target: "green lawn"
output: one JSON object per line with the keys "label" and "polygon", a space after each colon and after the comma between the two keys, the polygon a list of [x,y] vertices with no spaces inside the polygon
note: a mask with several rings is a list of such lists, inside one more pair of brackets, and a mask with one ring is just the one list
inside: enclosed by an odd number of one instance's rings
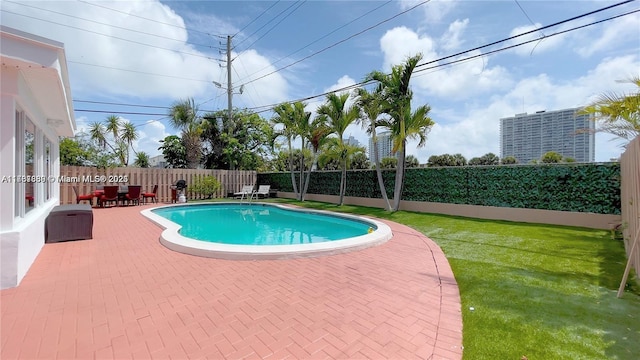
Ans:
{"label": "green lawn", "polygon": [[300,205],[312,208],[368,215],[391,220],[415,228],[436,242],[444,251],[451,265],[459,286],[462,302],[464,359],[520,359],[523,355],[530,359],[637,359],[640,355],[640,291],[634,278],[621,300],[615,296],[626,262],[622,241],[613,238],[611,232],[581,228],[486,220],[409,212],[387,213],[380,209],[351,206],[338,207],[333,204],[278,199],[274,201]]}

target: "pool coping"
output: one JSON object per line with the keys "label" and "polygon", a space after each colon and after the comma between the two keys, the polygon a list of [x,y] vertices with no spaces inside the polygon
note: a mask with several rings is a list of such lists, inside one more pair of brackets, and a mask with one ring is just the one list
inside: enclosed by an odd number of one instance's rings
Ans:
{"label": "pool coping", "polygon": [[208,205],[212,206],[229,204],[241,205],[237,202],[217,202],[213,203],[184,203],[161,206],[145,209],[140,212],[143,216],[164,229],[159,239],[161,244],[174,251],[191,255],[230,260],[269,260],[314,257],[332,255],[355,251],[383,244],[393,237],[391,229],[387,224],[372,218],[358,216],[321,210],[308,209],[269,203],[257,202],[250,203],[251,206],[275,207],[291,211],[314,213],[360,221],[375,225],[376,230],[368,234],[345,239],[317,243],[284,245],[241,245],[207,242],[184,237],[179,232],[181,226],[168,219],[156,214],[152,210],[163,208]]}

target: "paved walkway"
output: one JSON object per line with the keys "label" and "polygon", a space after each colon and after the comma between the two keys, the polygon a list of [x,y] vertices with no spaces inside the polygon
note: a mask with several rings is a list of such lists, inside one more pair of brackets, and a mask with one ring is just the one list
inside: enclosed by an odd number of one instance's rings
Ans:
{"label": "paved walkway", "polygon": [[233,261],[196,257],[171,251],[159,243],[160,228],[138,213],[149,205],[94,210],[94,239],[45,245],[19,287],[1,291],[1,359],[89,359],[93,358],[140,359],[220,359],[389,358],[461,359],[462,323],[458,288],[449,265],[440,248],[425,236],[405,226],[389,222],[395,236],[386,244],[356,252],[318,258],[265,261]]}

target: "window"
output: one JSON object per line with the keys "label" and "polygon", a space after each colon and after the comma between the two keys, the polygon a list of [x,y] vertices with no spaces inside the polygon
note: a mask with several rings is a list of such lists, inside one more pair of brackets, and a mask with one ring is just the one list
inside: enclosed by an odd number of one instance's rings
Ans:
{"label": "window", "polygon": [[44,184],[44,199],[48,201],[51,197],[52,192],[51,190],[53,182],[48,180],[52,174],[51,149],[51,144],[50,140],[46,137],[44,137],[44,155],[43,159],[44,163],[44,175],[47,180]]}
{"label": "window", "polygon": [[[21,174],[26,176],[25,180],[31,178],[35,175],[34,168],[34,164],[35,154],[34,150],[35,144],[35,126],[28,117],[25,117],[24,146],[23,150],[25,159],[25,171]],[[24,184],[24,189],[25,213],[33,209],[35,202],[34,182],[27,180]]]}

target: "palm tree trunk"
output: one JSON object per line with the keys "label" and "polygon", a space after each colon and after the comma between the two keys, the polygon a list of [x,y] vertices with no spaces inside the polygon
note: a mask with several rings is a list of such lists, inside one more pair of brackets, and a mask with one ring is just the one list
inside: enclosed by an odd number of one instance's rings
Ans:
{"label": "palm tree trunk", "polygon": [[340,197],[339,206],[342,206],[344,202],[344,197],[346,190],[346,160],[345,160],[342,167],[342,172],[340,188]]}
{"label": "palm tree trunk", "polygon": [[380,161],[378,151],[378,144],[377,144],[375,128],[373,128],[372,135],[373,141],[374,157],[374,161],[376,169],[376,172],[380,190],[383,198],[385,202],[387,211],[393,211],[387,195],[386,190],[384,183],[380,166]]}
{"label": "palm tree trunk", "polygon": [[298,191],[297,184],[295,180],[295,175],[293,165],[293,155],[291,143],[291,142],[290,138],[288,143],[289,151],[289,163],[291,178],[293,190],[296,198],[298,198]]}
{"label": "palm tree trunk", "polygon": [[299,175],[299,186],[300,192],[298,197],[296,198],[300,201],[302,201],[302,190],[304,186],[303,184],[304,178],[304,139],[303,137],[301,148],[300,168]]}
{"label": "palm tree trunk", "polygon": [[404,182],[405,154],[406,150],[405,149],[406,141],[403,141],[401,148],[398,152],[397,166],[395,180],[394,198],[393,207],[393,211],[398,211],[401,199]]}
{"label": "palm tree trunk", "polygon": [[305,200],[306,193],[307,193],[310,180],[310,175],[313,170],[317,165],[318,158],[317,153],[314,153],[313,162],[310,168],[307,173],[305,182],[304,183],[304,187],[301,191],[301,201]]}

